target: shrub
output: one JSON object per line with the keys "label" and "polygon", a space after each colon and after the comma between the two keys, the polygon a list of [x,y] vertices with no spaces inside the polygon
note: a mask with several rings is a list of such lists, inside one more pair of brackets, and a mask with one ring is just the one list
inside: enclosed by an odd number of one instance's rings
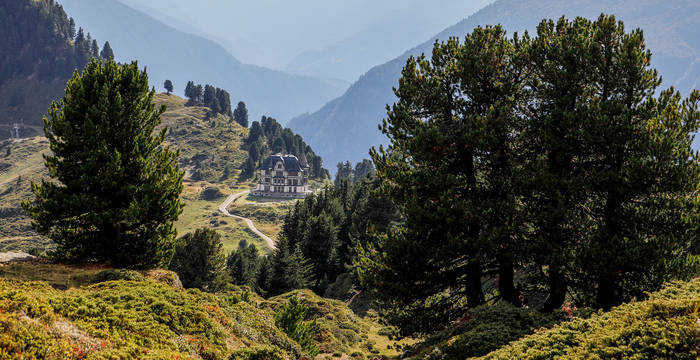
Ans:
{"label": "shrub", "polygon": [[225,195],[220,191],[218,187],[212,186],[208,186],[201,192],[200,196],[202,200],[207,200],[207,201],[219,199]]}
{"label": "shrub", "polygon": [[315,341],[315,337],[318,331],[318,327],[315,320],[310,322],[304,322],[307,311],[307,307],[299,301],[298,297],[291,297],[288,301],[275,315],[275,325],[301,346],[303,350],[313,356],[319,354],[319,348]]}
{"label": "shrub", "polygon": [[94,284],[108,281],[119,280],[129,280],[142,281],[146,279],[146,277],[140,273],[136,271],[130,270],[125,270],[111,269],[102,271],[94,275],[90,281],[91,284]]}
{"label": "shrub", "polygon": [[[485,305],[470,310],[462,319],[458,325],[438,334],[433,338],[431,342],[440,342],[440,359],[462,359],[466,357],[481,356],[493,351],[506,344],[530,334],[542,327],[549,327],[558,322],[566,320],[564,314],[560,312],[552,314],[544,314],[528,308],[516,307],[507,303],[499,303],[495,305]],[[434,353],[431,358],[435,357]]]}
{"label": "shrub", "polygon": [[698,359],[700,344],[700,334],[698,330],[698,315],[700,311],[700,277],[689,282],[685,283],[679,282],[670,283],[658,293],[651,295],[649,300],[624,304],[604,313],[600,312],[587,319],[575,319],[545,331],[540,331],[489,354],[484,359],[661,359]]}
{"label": "shrub", "polygon": [[286,360],[286,354],[280,349],[276,347],[264,346],[249,348],[235,351],[230,355],[229,360]]}

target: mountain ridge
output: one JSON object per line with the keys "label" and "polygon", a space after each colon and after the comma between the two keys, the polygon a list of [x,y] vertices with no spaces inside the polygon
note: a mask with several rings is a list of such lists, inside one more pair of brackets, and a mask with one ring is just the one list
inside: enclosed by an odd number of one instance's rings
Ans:
{"label": "mountain ridge", "polygon": [[[243,64],[216,42],[178,30],[140,11],[115,0],[106,0],[98,2],[81,0],[60,0],[66,12],[98,38],[110,41],[118,61],[125,62],[137,60],[141,66],[147,66],[152,86],[160,89],[166,79],[173,80],[177,94],[182,92],[188,80],[200,83],[207,83],[227,90],[231,95],[232,100],[246,102],[252,119],[256,119],[264,114],[274,116],[284,122],[296,114],[316,108],[344,91],[345,83],[285,73],[253,65]],[[105,18],[104,13],[112,14]]]}
{"label": "mountain ridge", "polygon": [[[558,18],[563,15],[596,18],[603,12],[615,14],[630,29],[641,26],[653,54],[652,66],[658,69],[664,80],[661,89],[673,85],[685,94],[700,84],[700,42],[692,37],[692,29],[700,28],[700,3],[687,0],[681,0],[671,4],[656,0],[646,0],[638,2],[605,0],[601,1],[586,0],[575,4],[559,0],[538,1],[522,0],[499,0],[485,7],[472,15],[390,61],[372,68],[363,75],[341,96],[330,101],[315,112],[302,114],[289,121],[288,126],[300,134],[332,165],[340,161],[348,160],[355,162],[367,157],[369,147],[386,143],[386,138],[378,131],[377,126],[385,116],[385,106],[396,101],[391,89],[396,85],[405,61],[410,55],[430,54],[435,40],[445,41],[451,36],[463,37],[478,25],[501,24],[511,34],[516,31],[520,33],[527,29],[532,30],[542,18]],[[658,19],[675,19],[667,28],[663,28],[664,22]],[[696,140],[696,149],[700,148],[700,141]]]}

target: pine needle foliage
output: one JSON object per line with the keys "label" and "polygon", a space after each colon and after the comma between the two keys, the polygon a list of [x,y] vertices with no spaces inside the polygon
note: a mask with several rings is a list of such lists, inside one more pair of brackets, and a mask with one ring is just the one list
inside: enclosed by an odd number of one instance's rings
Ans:
{"label": "pine needle foliage", "polygon": [[51,154],[44,157],[51,180],[31,185],[35,198],[24,202],[23,207],[32,220],[35,230],[51,239],[57,244],[56,257],[77,261],[104,262],[123,267],[144,268],[162,266],[168,263],[172,255],[176,233],[173,224],[181,213],[183,204],[179,201],[183,175],[177,164],[179,154],[162,145],[167,129],[153,134],[166,107],[155,108],[153,101],[154,91],[149,89],[147,72],[139,70],[137,62],[121,66],[112,60],[106,61],[92,60],[81,74],[76,71],[67,85],[65,98],[52,104],[44,121],[44,132],[50,144]]}

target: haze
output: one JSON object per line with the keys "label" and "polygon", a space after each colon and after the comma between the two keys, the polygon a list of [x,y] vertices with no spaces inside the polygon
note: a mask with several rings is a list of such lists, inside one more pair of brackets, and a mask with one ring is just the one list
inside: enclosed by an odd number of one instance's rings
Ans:
{"label": "haze", "polygon": [[[291,1],[271,0],[246,1],[206,0],[194,2],[190,0],[150,0],[146,2],[135,0],[119,0],[124,3],[142,10],[154,17],[184,31],[192,32],[215,40],[243,62],[279,70],[323,76],[332,74],[317,74],[289,66],[299,54],[322,51],[326,48],[341,45],[345,41],[372,43],[373,38],[381,38],[382,47],[374,46],[363,53],[361,60],[366,64],[354,65],[358,60],[348,61],[346,65],[364,69],[346,73],[339,71],[336,77],[350,82],[370,67],[387,61],[492,2],[492,0],[472,0],[468,1],[438,0],[429,2],[416,0],[388,0],[380,1],[366,0],[344,1],[312,0]],[[350,58],[358,46],[348,46],[347,50],[341,50],[342,57],[334,53],[335,57]],[[364,53],[371,54],[369,60]],[[346,59],[334,59],[342,62]]]}

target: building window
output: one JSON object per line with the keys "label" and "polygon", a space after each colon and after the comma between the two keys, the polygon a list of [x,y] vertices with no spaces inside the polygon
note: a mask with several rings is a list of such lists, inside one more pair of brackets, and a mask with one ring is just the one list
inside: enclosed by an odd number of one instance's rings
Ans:
{"label": "building window", "polygon": [[276,171],[276,176],[280,177],[283,176],[284,176],[283,171]]}

